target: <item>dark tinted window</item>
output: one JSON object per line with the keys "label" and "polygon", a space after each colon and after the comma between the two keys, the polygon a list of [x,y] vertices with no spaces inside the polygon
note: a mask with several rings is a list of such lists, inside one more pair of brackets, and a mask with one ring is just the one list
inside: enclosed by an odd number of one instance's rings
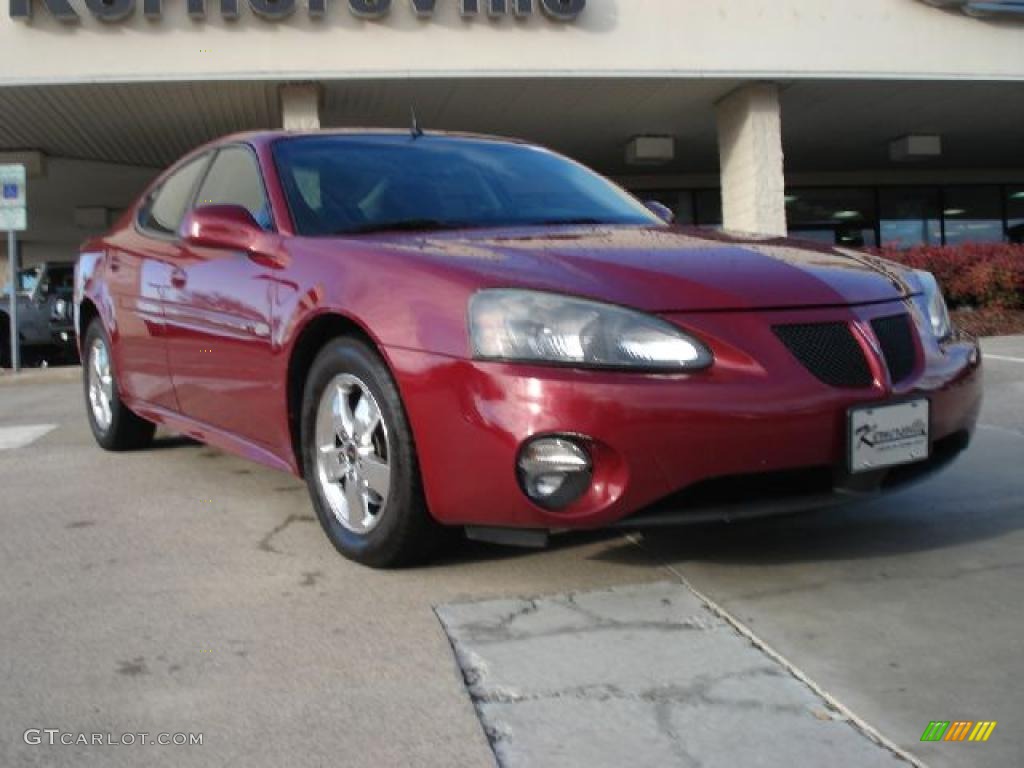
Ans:
{"label": "dark tinted window", "polygon": [[941,210],[939,202],[939,189],[930,187],[923,188],[885,188],[880,191],[880,219],[881,245],[885,247],[908,248],[920,245],[941,245]]}
{"label": "dark tinted window", "polygon": [[46,278],[48,292],[58,297],[67,299],[73,294],[74,269],[72,265],[66,266],[50,266],[47,271]]}
{"label": "dark tinted window", "polygon": [[176,234],[197,183],[208,161],[208,157],[204,156],[187,164],[166,179],[160,187],[151,196],[140,212],[139,221],[141,226],[152,231],[164,234]]}
{"label": "dark tinted window", "polygon": [[604,223],[658,225],[662,222],[630,195],[591,171],[558,155],[531,146],[492,141],[441,137],[377,136],[373,137],[337,136],[287,139],[275,144],[275,158],[298,232],[305,235],[327,235],[393,229],[506,226],[569,223]]}
{"label": "dark tinted window", "polygon": [[791,232],[797,237],[829,244],[836,244],[856,247],[875,246],[875,231],[877,216],[874,190],[867,188],[807,188],[788,190],[785,198],[788,224]]}
{"label": "dark tinted window", "polygon": [[714,227],[721,227],[723,222],[722,205],[722,197],[720,189],[698,190],[694,195],[695,207],[695,221],[699,226]]}
{"label": "dark tinted window", "polygon": [[1002,242],[1004,238],[1003,216],[1001,194],[1000,188],[996,186],[973,186],[969,187],[947,187],[944,191],[945,243],[951,245],[976,242]]}
{"label": "dark tinted window", "polygon": [[218,152],[200,189],[195,202],[196,206],[215,204],[228,204],[241,206],[247,209],[261,226],[266,229],[272,224],[257,161],[253,153],[245,147],[228,147]]}
{"label": "dark tinted window", "polygon": [[1013,243],[1024,243],[1024,187],[1010,187],[1007,191],[1007,216],[1008,240]]}

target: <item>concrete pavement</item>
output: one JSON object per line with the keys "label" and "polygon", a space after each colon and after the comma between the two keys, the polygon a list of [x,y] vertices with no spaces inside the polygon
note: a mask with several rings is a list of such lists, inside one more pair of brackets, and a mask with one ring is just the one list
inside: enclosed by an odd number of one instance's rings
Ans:
{"label": "concrete pavement", "polygon": [[[495,760],[434,609],[495,598],[526,598],[684,578],[885,736],[936,766],[1011,766],[1024,748],[1014,716],[1024,708],[1019,636],[1024,625],[1018,588],[1024,520],[1024,397],[1024,339],[986,341],[987,363],[988,399],[976,445],[951,471],[921,486],[862,507],[782,520],[659,531],[634,540],[614,535],[568,536],[547,552],[524,552],[474,544],[429,569],[392,573],[369,572],[336,556],[315,523],[301,482],[178,438],[163,436],[154,450],[128,455],[107,455],[94,446],[83,416],[80,387],[65,374],[0,385],[0,428],[56,424],[57,429],[0,454],[0,766],[149,766],[490,765]],[[203,746],[32,746],[22,740],[29,727],[91,732],[203,732]],[[921,744],[918,740],[929,720],[992,719],[1001,722],[986,745]],[[766,733],[762,746],[792,747],[792,731]],[[599,708],[594,728],[613,733],[623,726]]]}

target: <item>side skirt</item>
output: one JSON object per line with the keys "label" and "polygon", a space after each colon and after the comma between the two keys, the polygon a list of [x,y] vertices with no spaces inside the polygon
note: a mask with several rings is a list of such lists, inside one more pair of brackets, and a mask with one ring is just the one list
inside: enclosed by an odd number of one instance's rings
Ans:
{"label": "side skirt", "polygon": [[262,446],[182,415],[154,405],[132,401],[125,404],[140,416],[176,432],[227,452],[286,473],[299,476],[298,468],[288,461]]}

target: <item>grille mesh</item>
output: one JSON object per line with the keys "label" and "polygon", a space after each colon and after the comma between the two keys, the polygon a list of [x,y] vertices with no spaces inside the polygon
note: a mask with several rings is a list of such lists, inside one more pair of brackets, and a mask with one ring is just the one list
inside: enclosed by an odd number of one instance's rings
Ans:
{"label": "grille mesh", "polygon": [[892,382],[897,383],[907,378],[913,371],[916,361],[916,351],[909,316],[904,314],[874,319],[871,324],[884,356]]}
{"label": "grille mesh", "polygon": [[801,324],[775,326],[774,331],[786,347],[816,378],[834,387],[851,388],[861,388],[870,386],[873,379],[862,350],[847,323],[840,322],[827,323]]}

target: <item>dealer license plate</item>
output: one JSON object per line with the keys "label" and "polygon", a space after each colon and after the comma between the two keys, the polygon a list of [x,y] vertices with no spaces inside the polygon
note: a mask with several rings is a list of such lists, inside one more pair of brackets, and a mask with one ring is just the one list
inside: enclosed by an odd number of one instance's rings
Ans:
{"label": "dealer license plate", "polygon": [[926,398],[889,405],[852,409],[849,413],[849,460],[851,473],[859,473],[926,460],[930,455],[929,419],[930,403]]}

